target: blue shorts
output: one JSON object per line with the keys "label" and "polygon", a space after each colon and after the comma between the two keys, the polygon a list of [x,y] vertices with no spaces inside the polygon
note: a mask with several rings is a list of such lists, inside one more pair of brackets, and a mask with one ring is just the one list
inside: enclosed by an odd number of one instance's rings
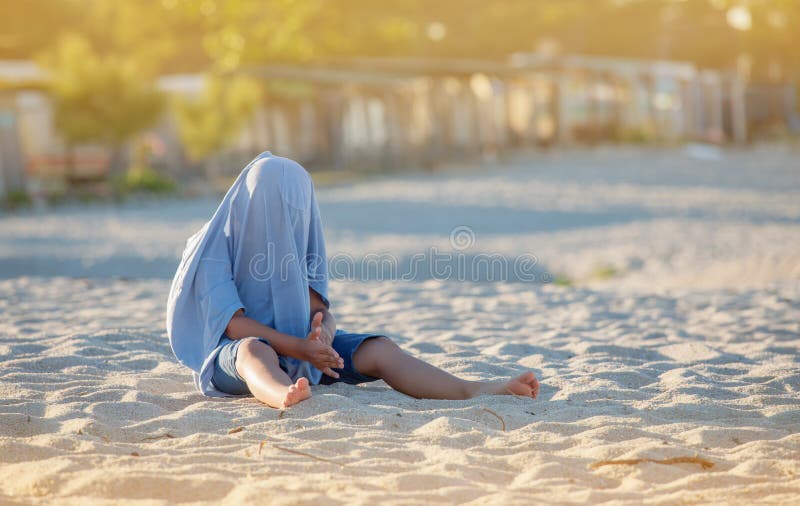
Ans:
{"label": "blue shorts", "polygon": [[[343,381],[348,384],[356,384],[375,381],[380,378],[362,374],[356,370],[353,361],[353,356],[358,347],[366,340],[375,337],[383,337],[378,334],[354,334],[337,329],[332,346],[344,361],[344,367],[340,369],[333,369],[340,374],[338,379],[323,374],[319,383],[325,385]],[[235,366],[236,356],[241,340],[232,340],[224,336],[219,340],[222,347],[215,361],[215,371],[212,377],[213,386],[222,392],[233,395],[246,395],[251,393],[245,381],[238,373]],[[285,357],[279,355],[279,365],[286,372]],[[257,338],[268,345],[268,340],[261,338]]]}

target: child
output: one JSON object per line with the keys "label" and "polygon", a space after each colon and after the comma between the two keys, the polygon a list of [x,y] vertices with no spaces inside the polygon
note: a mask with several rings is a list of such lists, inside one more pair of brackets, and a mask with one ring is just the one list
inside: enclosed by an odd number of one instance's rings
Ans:
{"label": "child", "polygon": [[355,384],[382,379],[395,389],[416,398],[465,399],[484,394],[513,394],[535,398],[540,385],[531,371],[506,381],[488,382],[463,380],[407,354],[385,335],[356,334],[337,329],[328,298],[326,254],[320,217],[312,182],[307,172],[296,162],[264,151],[243,170],[208,223],[189,239],[170,291],[167,310],[167,329],[172,349],[179,361],[193,370],[196,385],[206,396],[253,395],[260,401],[275,408],[289,407],[311,396],[310,384],[329,384],[339,381]]}

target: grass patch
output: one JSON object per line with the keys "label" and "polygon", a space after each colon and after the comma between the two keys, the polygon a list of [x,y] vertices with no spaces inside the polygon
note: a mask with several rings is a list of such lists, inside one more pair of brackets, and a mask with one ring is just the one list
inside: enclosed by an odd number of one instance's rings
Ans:
{"label": "grass patch", "polygon": [[563,275],[556,275],[551,283],[556,286],[569,287],[573,286],[573,281],[569,278]]}
{"label": "grass patch", "polygon": [[638,144],[646,144],[653,143],[657,138],[652,129],[642,127],[637,128],[630,128],[617,130],[614,136],[614,140],[621,143]]}
{"label": "grass patch", "polygon": [[328,187],[343,184],[352,183],[365,178],[364,174],[360,174],[351,170],[315,170],[310,173],[316,187]]}
{"label": "grass patch", "polygon": [[597,280],[604,280],[611,279],[621,272],[616,268],[610,265],[602,265],[597,267],[593,270],[591,274],[591,278]]}
{"label": "grass patch", "polygon": [[133,167],[128,170],[124,176],[115,180],[113,185],[119,194],[138,193],[167,194],[174,193],[177,189],[177,185],[174,180],[161,174],[155,170],[149,167]]}
{"label": "grass patch", "polygon": [[7,194],[3,202],[4,207],[11,210],[31,206],[31,199],[27,192],[23,190],[10,190]]}

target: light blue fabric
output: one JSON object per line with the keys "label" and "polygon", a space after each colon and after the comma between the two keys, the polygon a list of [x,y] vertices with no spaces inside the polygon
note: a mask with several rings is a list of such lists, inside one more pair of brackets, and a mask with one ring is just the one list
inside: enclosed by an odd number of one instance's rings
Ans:
{"label": "light blue fabric", "polygon": [[[237,178],[210,220],[188,240],[171,287],[167,307],[166,327],[172,349],[179,361],[193,371],[196,386],[204,395],[215,396],[227,395],[213,387],[214,360],[220,348],[219,342],[233,314],[242,307],[246,316],[286,334],[305,338],[310,330],[309,286],[315,290],[328,306],[327,265],[322,225],[311,179],[303,167],[291,160],[264,152],[251,162]],[[304,376],[313,384],[319,384],[322,373],[307,362],[286,356],[287,373],[294,380]]]}

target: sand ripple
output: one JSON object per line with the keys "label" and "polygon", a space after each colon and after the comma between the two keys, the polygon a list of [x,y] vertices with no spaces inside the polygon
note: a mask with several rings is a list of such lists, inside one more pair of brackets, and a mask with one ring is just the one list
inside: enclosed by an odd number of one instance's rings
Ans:
{"label": "sand ripple", "polygon": [[[800,493],[800,386],[798,336],[799,290],[786,287],[738,292],[637,294],[553,287],[490,284],[479,287],[442,281],[401,286],[410,308],[364,313],[364,301],[394,290],[390,284],[335,284],[333,295],[343,328],[388,333],[409,350],[468,378],[500,378],[532,367],[543,380],[541,398],[484,397],[466,401],[415,400],[399,394],[380,382],[358,387],[342,385],[314,387],[312,399],[282,413],[259,405],[251,399],[209,400],[193,392],[189,375],[173,361],[157,312],[137,313],[143,290],[157,298],[166,296],[166,281],[85,281],[56,278],[45,292],[33,278],[0,282],[0,294],[14,295],[19,302],[4,309],[0,378],[0,498],[2,502],[45,500],[65,504],[114,503],[146,499],[158,502],[263,502],[293,504],[332,500],[355,504],[443,502],[529,504],[533,501],[697,502],[788,501]],[[693,462],[591,466],[604,460],[671,459],[696,456],[714,464],[709,470]],[[85,328],[64,324],[62,318],[79,318],[99,305],[114,308]],[[481,304],[489,298],[507,301],[488,310]],[[528,297],[510,296],[523,288]],[[47,312],[58,303],[59,313]]]}

